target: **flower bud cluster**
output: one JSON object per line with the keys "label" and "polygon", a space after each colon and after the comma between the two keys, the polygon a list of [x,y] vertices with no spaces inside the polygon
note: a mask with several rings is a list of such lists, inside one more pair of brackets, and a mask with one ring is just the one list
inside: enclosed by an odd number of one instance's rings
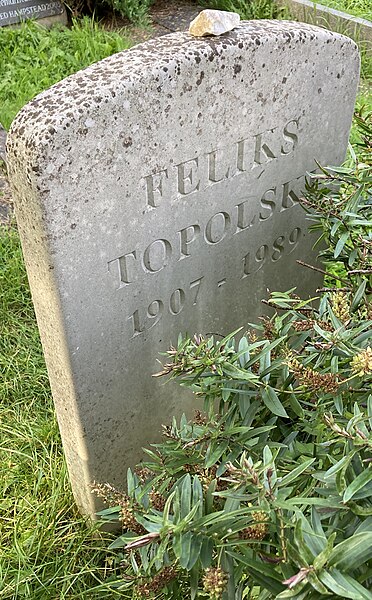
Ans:
{"label": "flower bud cluster", "polygon": [[134,508],[129,498],[121,503],[120,520],[122,523],[124,531],[131,531],[139,535],[143,535],[147,532],[142,525],[137,522]]}
{"label": "flower bud cluster", "polygon": [[307,318],[295,321],[292,324],[294,328],[297,332],[307,331],[313,328],[315,324],[319,325],[324,331],[333,331],[333,328],[331,324],[321,320],[319,321],[312,319],[305,319]]}
{"label": "flower bud cluster", "polygon": [[352,372],[360,377],[372,373],[372,349],[369,345],[368,347],[357,354],[352,358],[351,364]]}
{"label": "flower bud cluster", "polygon": [[199,410],[195,410],[194,413],[194,417],[193,422],[197,425],[206,425],[208,421],[207,417],[208,416],[204,414]]}
{"label": "flower bud cluster", "polygon": [[91,491],[98,497],[102,499],[105,504],[112,506],[121,506],[124,501],[125,503],[127,499],[127,495],[111,485],[107,483],[101,483],[93,482],[91,487]]}
{"label": "flower bud cluster", "polygon": [[318,390],[327,393],[336,393],[339,385],[335,374],[331,373],[327,373],[323,374],[301,364],[297,359],[292,356],[290,356],[287,362],[289,368],[294,374],[299,383],[309,390]]}
{"label": "flower bud cluster", "polygon": [[351,317],[350,312],[350,307],[348,299],[346,293],[339,291],[341,292],[336,292],[331,295],[331,302],[332,310],[335,316],[343,323],[349,322]]}
{"label": "flower bud cluster", "polygon": [[252,513],[252,517],[255,523],[248,527],[242,530],[239,535],[240,538],[245,540],[250,539],[254,540],[261,541],[265,538],[268,532],[268,525],[267,523],[268,517],[266,513],[262,511],[256,511]]}
{"label": "flower bud cluster", "polygon": [[203,578],[203,586],[204,590],[209,596],[210,600],[220,600],[226,587],[227,583],[227,575],[221,568],[217,567],[218,568],[208,568],[205,572]]}
{"label": "flower bud cluster", "polygon": [[135,472],[141,484],[145,484],[148,480],[153,478],[154,476],[153,472],[148,468],[146,467],[140,466],[135,467]]}
{"label": "flower bud cluster", "polygon": [[163,511],[166,503],[166,499],[161,492],[154,490],[151,490],[149,494],[149,499],[153,508],[158,511]]}
{"label": "flower bud cluster", "polygon": [[146,598],[150,597],[155,594],[159,593],[167,584],[177,577],[177,568],[173,565],[165,567],[155,575],[151,580],[144,583],[138,585],[136,589],[137,594],[142,598]]}
{"label": "flower bud cluster", "polygon": [[262,321],[264,329],[264,334],[265,338],[271,341],[274,340],[276,335],[277,335],[277,331],[274,323],[270,318],[266,317],[260,317],[261,322]]}
{"label": "flower bud cluster", "polygon": [[135,517],[135,508],[132,501],[125,493],[121,492],[109,484],[108,483],[100,484],[95,482],[92,487],[92,493],[95,493],[98,497],[102,498],[105,503],[111,506],[120,506],[120,520],[125,531],[131,531],[139,535],[143,535],[147,531],[137,521]]}

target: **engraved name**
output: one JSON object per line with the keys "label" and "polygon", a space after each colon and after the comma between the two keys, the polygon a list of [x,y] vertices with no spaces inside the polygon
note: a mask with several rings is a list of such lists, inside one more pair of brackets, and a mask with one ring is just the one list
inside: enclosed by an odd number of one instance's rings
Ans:
{"label": "engraved name", "polygon": [[146,203],[149,208],[157,208],[165,198],[169,200],[180,199],[196,192],[202,192],[214,185],[246,173],[256,179],[261,177],[267,165],[280,157],[290,155],[298,145],[299,119],[292,119],[286,123],[282,129],[276,127],[240,140],[230,146],[218,149],[190,159],[148,175],[143,178],[146,192]]}

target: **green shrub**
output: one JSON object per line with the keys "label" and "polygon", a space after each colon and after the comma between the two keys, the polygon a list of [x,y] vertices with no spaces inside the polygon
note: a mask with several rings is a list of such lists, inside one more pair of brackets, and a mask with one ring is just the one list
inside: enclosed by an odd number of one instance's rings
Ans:
{"label": "green shrub", "polygon": [[84,15],[101,14],[109,8],[118,12],[123,17],[134,23],[140,24],[147,23],[147,19],[148,9],[155,0],[69,0],[64,0],[68,11],[71,15],[75,17]]}
{"label": "green shrub", "polygon": [[127,18],[132,22],[137,23],[141,23],[146,22],[147,13],[149,8],[153,1],[154,0],[106,0],[106,2],[110,7],[118,12],[123,16]]}
{"label": "green shrub", "polygon": [[277,310],[272,317],[264,317],[237,341],[237,331],[221,340],[199,336],[182,339],[168,353],[168,361],[158,375],[176,378],[205,402],[203,412],[197,410],[192,421],[184,417],[164,427],[164,441],[145,450],[148,459],[128,474],[128,493],[122,493],[107,485],[96,484],[95,491],[112,506],[101,514],[102,520],[121,520],[124,532],[109,548],[119,550],[120,575],[112,582],[113,588],[135,598],[201,598],[236,600],[245,598],[315,600],[331,597],[371,600],[372,572],[372,347],[372,254],[372,189],[372,122],[358,115],[360,145],[357,156],[351,151],[353,164],[347,167],[322,169],[307,187],[303,203],[323,241],[321,258],[338,263],[340,275],[330,275],[331,285],[321,290],[317,300],[300,300],[294,289],[287,293],[273,293],[268,304]]}

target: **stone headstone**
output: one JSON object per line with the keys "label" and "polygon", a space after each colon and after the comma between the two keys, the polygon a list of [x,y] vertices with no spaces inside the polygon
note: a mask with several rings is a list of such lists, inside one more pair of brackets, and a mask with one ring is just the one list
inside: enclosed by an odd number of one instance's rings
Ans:
{"label": "stone headstone", "polygon": [[15,119],[8,137],[8,161],[23,249],[74,493],[81,510],[92,513],[96,505],[89,486],[93,480],[122,486],[127,468],[141,458],[141,447],[157,440],[162,423],[168,423],[171,416],[190,409],[195,401],[177,386],[166,385],[151,375],[159,370],[158,354],[177,341],[178,332],[227,334],[262,315],[261,299],[271,290],[286,290],[298,285],[298,294],[313,294],[319,281],[315,273],[297,266],[296,259],[314,262],[314,253],[303,210],[296,201],[304,182],[304,174],[316,168],[315,158],[323,164],[338,164],[345,155],[358,80],[359,59],[356,44],[343,36],[298,22],[244,22],[235,30],[218,38],[193,38],[186,33],[174,33],[102,61],[52,87],[27,105]]}
{"label": "stone headstone", "polygon": [[66,12],[62,3],[58,0],[45,1],[41,0],[0,0],[0,27],[3,26],[16,24],[26,19],[33,19],[42,20],[46,26],[56,20],[63,23],[67,23],[67,19]]}

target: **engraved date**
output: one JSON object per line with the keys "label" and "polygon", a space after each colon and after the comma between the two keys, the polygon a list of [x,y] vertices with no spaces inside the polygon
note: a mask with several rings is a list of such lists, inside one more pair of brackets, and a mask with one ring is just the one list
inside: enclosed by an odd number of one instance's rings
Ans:
{"label": "engraved date", "polygon": [[241,279],[258,272],[268,260],[274,263],[280,259],[284,253],[287,255],[291,254],[295,249],[299,243],[302,232],[300,228],[296,227],[288,234],[288,239],[284,236],[278,236],[270,246],[268,244],[264,244],[259,247],[255,253],[248,252],[242,259],[243,265],[243,274]]}
{"label": "engraved date", "polygon": [[[204,277],[203,276],[191,281],[188,287],[180,288],[175,289],[166,299],[156,299],[151,302],[145,310],[141,309],[136,309],[127,319],[131,325],[132,339],[148,331],[157,325],[165,314],[169,314],[175,316],[179,315],[186,307],[189,309],[197,304]],[[295,250],[304,234],[300,227],[296,227],[288,234],[279,236],[269,243],[264,243],[255,251],[249,252],[241,259],[244,273],[240,276],[240,280],[255,274],[263,268],[266,263],[275,263],[284,256],[288,256]],[[218,290],[228,281],[224,278],[215,283]],[[212,290],[208,291],[213,294]]]}
{"label": "engraved date", "polygon": [[132,338],[133,338],[153,328],[161,319],[166,309],[169,313],[175,316],[181,313],[185,305],[188,295],[193,306],[196,305],[200,290],[203,278],[203,276],[190,282],[187,294],[183,288],[178,288],[172,292],[166,305],[163,300],[157,299],[151,302],[146,309],[144,316],[141,316],[139,309],[135,310],[133,314],[128,318],[132,326]]}

